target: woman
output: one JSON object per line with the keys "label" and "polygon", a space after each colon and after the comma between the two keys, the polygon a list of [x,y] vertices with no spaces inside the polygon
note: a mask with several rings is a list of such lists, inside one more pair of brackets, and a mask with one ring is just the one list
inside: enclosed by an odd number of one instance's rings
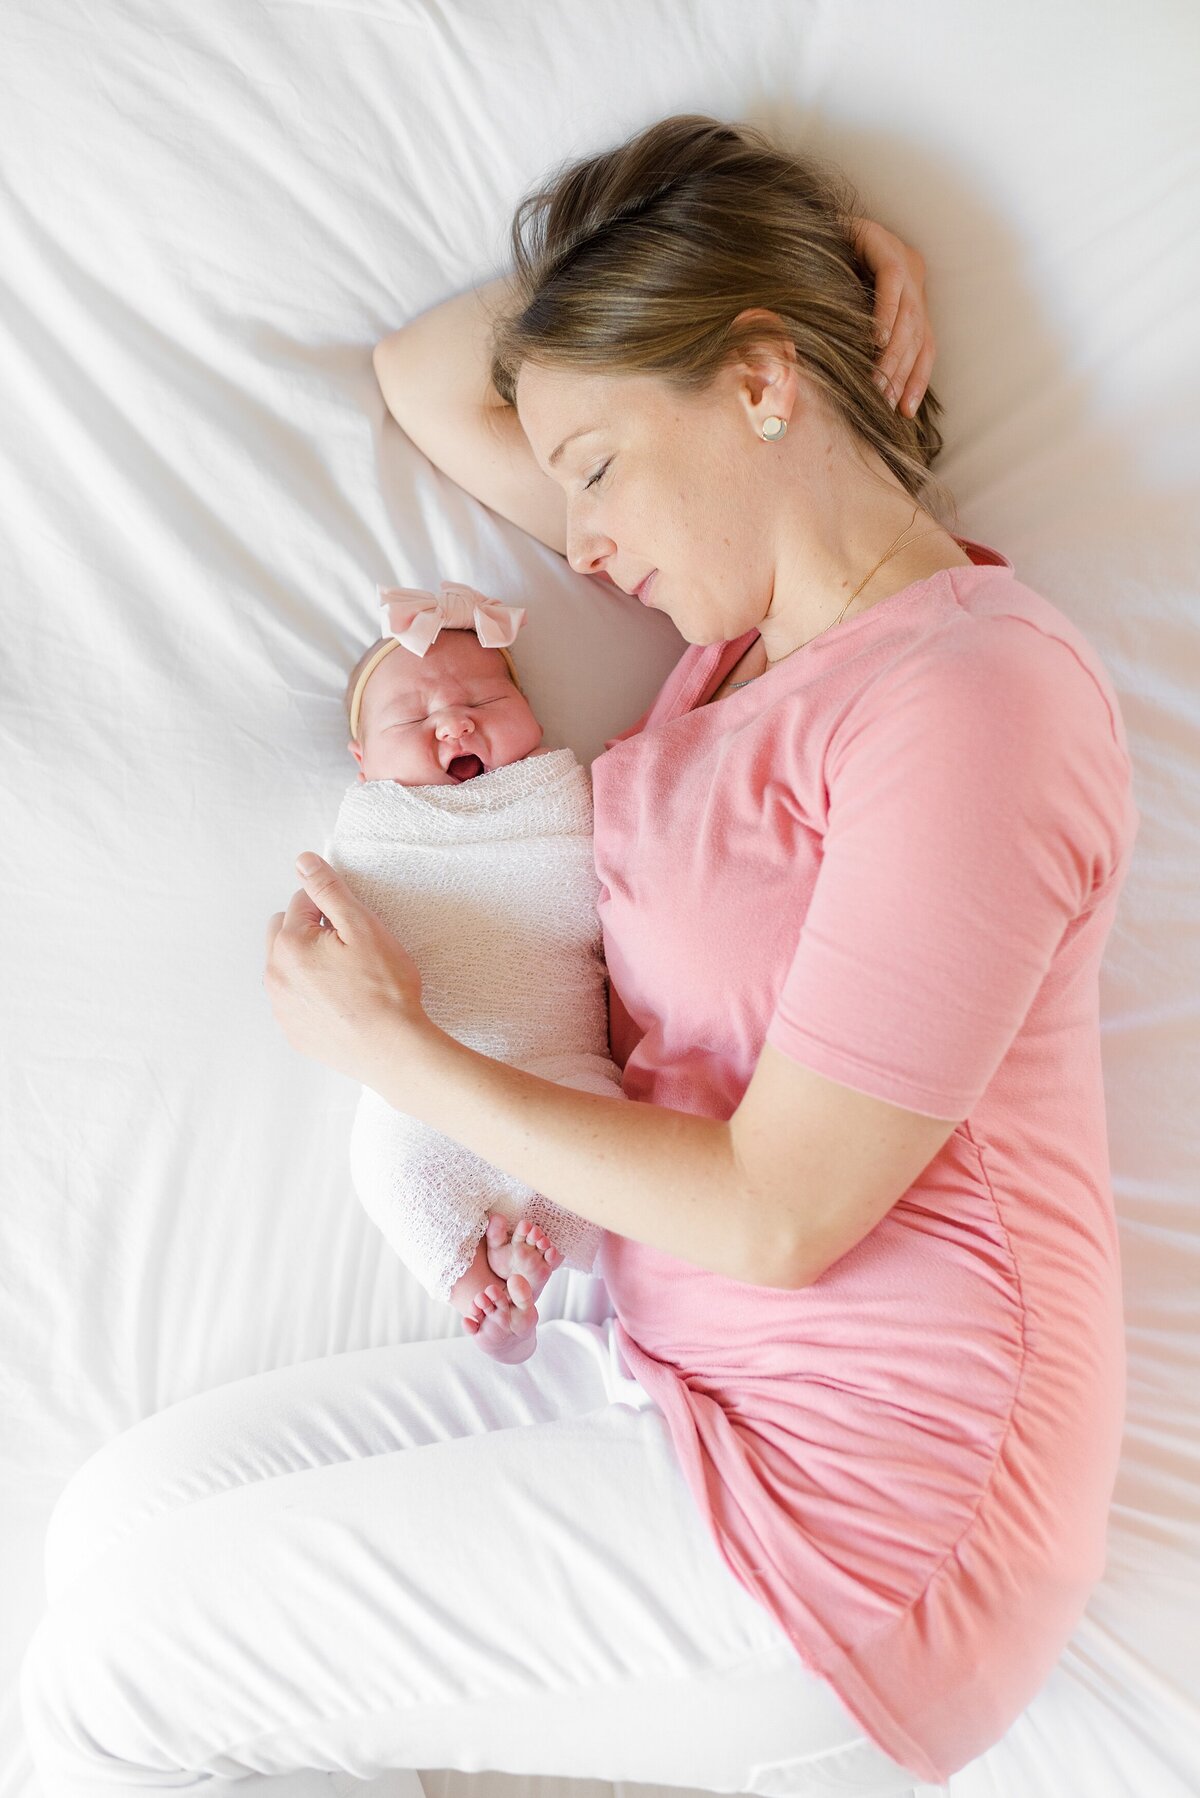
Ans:
{"label": "woman", "polygon": [[368,1351],[245,1380],[148,1419],[80,1470],[55,1513],[48,1550],[53,1606],[26,1664],[26,1717],[51,1797],[65,1784],[175,1785],[253,1770],[443,1766],[686,1783],[724,1791],[887,1794],[947,1776],[1000,1735],[1045,1679],[1098,1575],[1120,1429],[1123,1362],[1098,1044],[1097,972],[1136,827],[1121,719],[1105,672],[1080,632],[994,553],[951,535],[921,503],[939,441],[920,327],[875,370],[866,239],[827,182],[747,129],[685,116],[566,171],[518,211],[487,396],[467,429],[443,391],[494,294],[428,314],[408,345],[429,387],[406,386],[405,332],[375,356],[392,410],[448,473],[591,573],[666,611],[691,645],[647,716],[595,761],[596,847],[616,1055],[633,1105],[560,1088],[465,1049],[429,1023],[411,960],[317,857],[269,934],[267,989],[289,1039],[608,1231],[601,1262],[617,1316],[600,1327],[550,1321],[530,1362],[497,1368],[464,1339]]}

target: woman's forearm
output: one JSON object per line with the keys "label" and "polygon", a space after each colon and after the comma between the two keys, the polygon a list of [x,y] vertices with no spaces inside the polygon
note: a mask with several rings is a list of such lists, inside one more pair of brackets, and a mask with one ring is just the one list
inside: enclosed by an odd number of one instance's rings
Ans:
{"label": "woman's forearm", "polygon": [[[591,1222],[700,1267],[746,1283],[782,1287],[794,1244],[774,1245],[761,1217],[754,1217],[742,1190],[728,1122],[582,1092],[548,1081],[475,1052],[430,1023],[417,1068],[392,1085],[385,1072],[370,1082],[388,1103],[444,1133],[502,1170]],[[406,1053],[402,1064],[410,1071],[418,1059]]]}

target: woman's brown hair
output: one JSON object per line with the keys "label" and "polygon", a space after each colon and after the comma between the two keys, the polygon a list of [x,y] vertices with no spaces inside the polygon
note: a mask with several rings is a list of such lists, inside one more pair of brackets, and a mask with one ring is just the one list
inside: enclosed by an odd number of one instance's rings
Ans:
{"label": "woman's brown hair", "polygon": [[926,490],[948,505],[949,496],[927,471],[942,447],[939,400],[928,389],[914,419],[893,410],[874,383],[873,277],[855,248],[856,197],[847,181],[813,162],[778,150],[756,128],[691,114],[666,118],[608,152],[566,166],[520,203],[512,222],[515,307],[493,322],[491,380],[502,398],[513,405],[522,362],[619,374],[650,373],[691,394],[704,390],[726,363],[770,336],[761,320],[732,321],[746,309],[766,308],[779,316],[802,365],[854,433],[872,447],[915,500]]}

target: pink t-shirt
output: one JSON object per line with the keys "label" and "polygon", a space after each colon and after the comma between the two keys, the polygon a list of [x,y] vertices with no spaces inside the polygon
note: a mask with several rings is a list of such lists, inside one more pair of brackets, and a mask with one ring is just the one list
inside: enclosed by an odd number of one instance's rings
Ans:
{"label": "pink t-shirt", "polygon": [[1110,1188],[1099,1041],[1098,970],[1138,824],[1119,703],[1097,654],[1062,612],[1018,580],[1003,556],[964,541],[975,565],[938,572],[832,629],[716,705],[703,704],[758,633],[686,651],[648,714],[594,761],[595,847],[616,1056],[629,1099],[726,1119],[738,1105],[765,1042],[818,1074],[901,1107],[962,1124],[875,1230],[811,1286],[794,1292],[743,1284],[610,1233],[598,1259],[614,1303],[619,1344],[634,1375],[664,1410],[687,1481],[732,1572],[784,1627],[804,1663],[825,1676],[870,1736],[922,1779],[943,1780],[999,1737],[1044,1683],[1101,1572],[1123,1413],[1124,1369],[1117,1241]]}

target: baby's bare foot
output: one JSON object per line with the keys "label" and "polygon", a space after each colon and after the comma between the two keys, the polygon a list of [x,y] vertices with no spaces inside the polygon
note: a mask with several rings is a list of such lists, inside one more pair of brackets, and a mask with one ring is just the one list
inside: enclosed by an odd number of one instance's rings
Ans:
{"label": "baby's bare foot", "polygon": [[546,1285],[552,1272],[563,1263],[563,1256],[538,1227],[521,1218],[510,1235],[508,1221],[502,1214],[492,1214],[489,1218],[485,1236],[486,1255],[492,1271],[506,1281],[508,1292],[514,1303],[520,1303],[521,1285],[528,1285],[530,1300],[536,1300]]}
{"label": "baby's bare foot", "polygon": [[496,1359],[511,1363],[526,1360],[535,1351],[538,1314],[524,1276],[514,1275],[511,1283],[517,1287],[517,1297],[510,1299],[507,1285],[500,1279],[488,1285],[477,1295],[472,1312],[464,1317],[464,1328],[484,1350]]}

